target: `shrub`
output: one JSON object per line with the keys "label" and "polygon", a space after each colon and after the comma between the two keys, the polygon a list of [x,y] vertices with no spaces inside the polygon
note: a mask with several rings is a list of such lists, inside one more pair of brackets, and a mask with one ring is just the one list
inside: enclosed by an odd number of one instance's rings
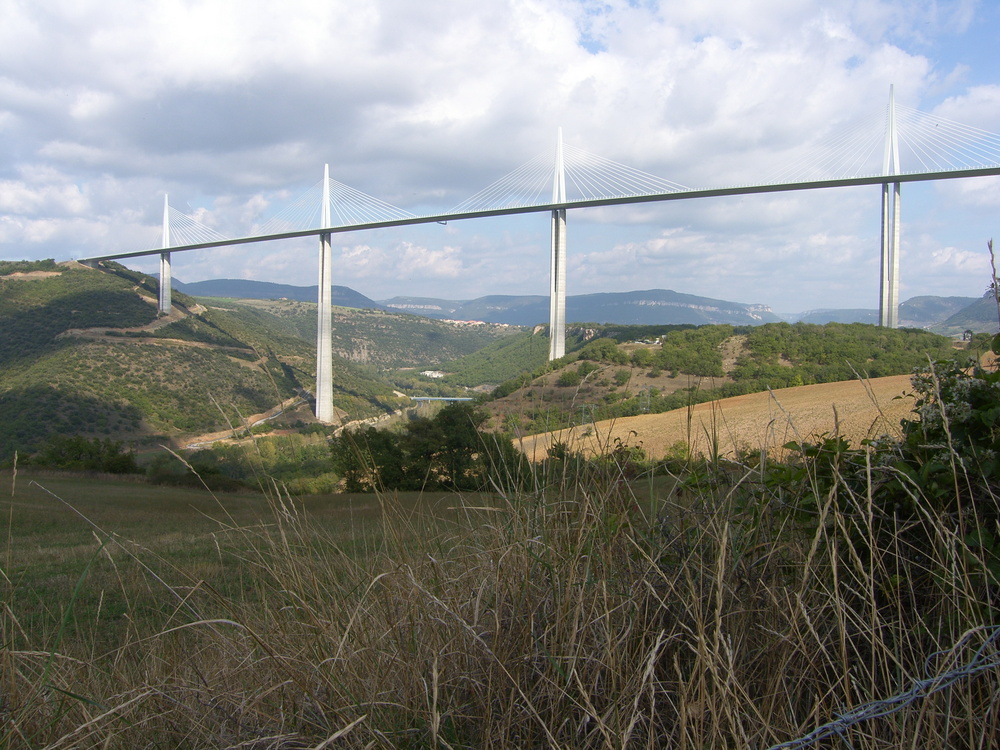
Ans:
{"label": "shrub", "polygon": [[571,387],[578,386],[582,381],[582,377],[579,370],[569,370],[569,369],[562,372],[557,379],[556,384],[561,387]]}
{"label": "shrub", "polygon": [[839,530],[847,544],[846,550],[872,570],[880,571],[874,580],[886,604],[898,606],[902,596],[925,617],[947,573],[939,567],[948,558],[941,545],[956,544],[981,563],[986,585],[995,592],[1000,591],[1000,500],[996,491],[1000,482],[1000,373],[975,366],[961,367],[951,361],[936,363],[915,373],[912,381],[915,395],[912,417],[903,421],[902,440],[869,440],[861,448],[852,448],[837,434],[785,445],[793,453],[788,461],[770,465],[763,480],[769,492],[778,492],[789,499],[798,517],[809,525],[825,523],[832,502],[845,521]]}
{"label": "shrub", "polygon": [[127,474],[139,472],[134,453],[126,449],[123,443],[109,439],[94,438],[90,439],[80,436],[52,435],[29,460],[30,465],[63,470],[91,471],[115,474]]}

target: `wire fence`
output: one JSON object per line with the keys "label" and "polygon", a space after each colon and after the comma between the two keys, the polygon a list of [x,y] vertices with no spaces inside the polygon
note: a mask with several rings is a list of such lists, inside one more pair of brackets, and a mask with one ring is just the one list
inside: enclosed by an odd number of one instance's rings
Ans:
{"label": "wire fence", "polygon": [[934,666],[942,656],[953,662],[976,634],[984,629],[969,631],[950,649],[935,652],[926,659],[924,672],[928,677],[914,682],[909,689],[892,697],[867,703],[844,713],[834,720],[822,725],[803,737],[772,746],[768,750],[790,750],[810,747],[823,740],[838,737],[848,747],[852,747],[846,736],[849,729],[862,722],[886,717],[934,694],[947,689],[956,683],[1000,666],[1000,653],[996,648],[1000,638],[1000,625],[985,629],[989,635],[966,663],[942,672]]}

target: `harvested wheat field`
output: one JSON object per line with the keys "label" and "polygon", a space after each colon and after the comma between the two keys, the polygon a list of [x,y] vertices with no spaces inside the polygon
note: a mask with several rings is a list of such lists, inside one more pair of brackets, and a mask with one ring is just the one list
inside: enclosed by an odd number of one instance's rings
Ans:
{"label": "harvested wheat field", "polygon": [[531,460],[542,460],[553,441],[564,441],[571,450],[591,454],[613,448],[617,438],[628,445],[641,445],[651,459],[663,458],[677,442],[690,444],[691,452],[710,453],[710,436],[717,438],[719,454],[728,454],[737,450],[778,450],[789,441],[837,431],[856,446],[867,437],[899,434],[900,421],[913,407],[913,398],[895,398],[911,393],[909,374],[889,377],[796,387],[734,397],[664,413],[621,418],[524,438],[518,445]]}

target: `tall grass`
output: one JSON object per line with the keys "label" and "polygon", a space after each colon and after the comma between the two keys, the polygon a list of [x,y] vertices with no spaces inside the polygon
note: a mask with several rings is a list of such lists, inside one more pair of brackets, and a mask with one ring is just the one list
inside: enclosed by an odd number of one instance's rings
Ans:
{"label": "tall grass", "polygon": [[[777,485],[768,459],[691,463],[668,484],[660,484],[657,513],[643,512],[621,450],[594,461],[540,474],[534,489],[508,494],[455,496],[455,519],[449,522],[405,509],[392,493],[381,493],[381,531],[355,546],[276,490],[267,523],[249,524],[219,514],[215,565],[238,571],[239,585],[218,585],[210,565],[185,565],[95,529],[92,561],[111,569],[125,613],[112,624],[98,606],[83,623],[73,617],[93,575],[92,565],[78,573],[48,631],[25,631],[18,611],[8,604],[1,615],[2,746],[33,748],[532,748],[765,748],[795,739],[856,708],[903,693],[920,680],[947,675],[985,646],[979,661],[996,659],[991,633],[996,620],[997,584],[990,555],[915,485],[909,485],[927,543],[919,549],[880,543],[874,483],[859,491],[836,462],[802,461],[798,482]],[[841,725],[840,746],[860,749],[990,747],[997,736],[1000,674],[985,668],[945,689],[907,701],[891,716]],[[100,629],[114,625],[116,636],[110,645]]]}

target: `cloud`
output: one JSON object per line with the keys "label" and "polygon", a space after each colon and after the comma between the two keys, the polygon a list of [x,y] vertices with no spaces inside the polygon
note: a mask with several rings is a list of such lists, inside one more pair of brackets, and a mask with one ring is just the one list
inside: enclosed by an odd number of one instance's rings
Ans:
{"label": "cloud", "polygon": [[459,277],[464,269],[459,249],[447,246],[434,250],[407,242],[402,242],[392,247],[380,248],[364,244],[342,247],[335,265],[341,275],[357,279],[380,278],[407,280],[418,278],[450,279]]}
{"label": "cloud", "polygon": [[[511,0],[474,4],[456,0],[419,5],[407,0],[289,0],[280,6],[258,0],[148,0],[46,0],[32,3],[0,0],[0,255],[11,258],[100,254],[157,237],[165,192],[174,207],[227,236],[245,233],[313,186],[329,162],[334,179],[410,211],[431,213],[457,204],[539,154],[553,154],[556,128],[562,126],[567,142],[608,159],[693,187],[747,184],[814,157],[820,145],[884,111],[890,82],[899,102],[988,131],[1000,121],[1000,87],[985,37],[996,12],[971,0],[749,1]],[[858,189],[611,208],[570,212],[570,293],[670,285],[682,292],[735,286],[760,302],[833,307],[847,296],[874,300],[870,284],[855,281],[878,261],[878,194]],[[547,291],[547,216],[354,235],[339,250],[345,279],[372,285],[364,293],[381,298],[410,292],[467,298],[483,294]],[[965,181],[935,191],[942,205],[918,198],[920,189],[904,188],[904,241],[927,251],[973,246],[995,220],[996,183]],[[264,275],[271,280],[313,284],[315,248],[311,242],[175,259],[181,278]],[[975,290],[983,285],[960,256],[943,254],[942,266],[904,266],[908,287],[929,294],[948,267]],[[795,281],[824,274],[827,283],[804,292]]]}

